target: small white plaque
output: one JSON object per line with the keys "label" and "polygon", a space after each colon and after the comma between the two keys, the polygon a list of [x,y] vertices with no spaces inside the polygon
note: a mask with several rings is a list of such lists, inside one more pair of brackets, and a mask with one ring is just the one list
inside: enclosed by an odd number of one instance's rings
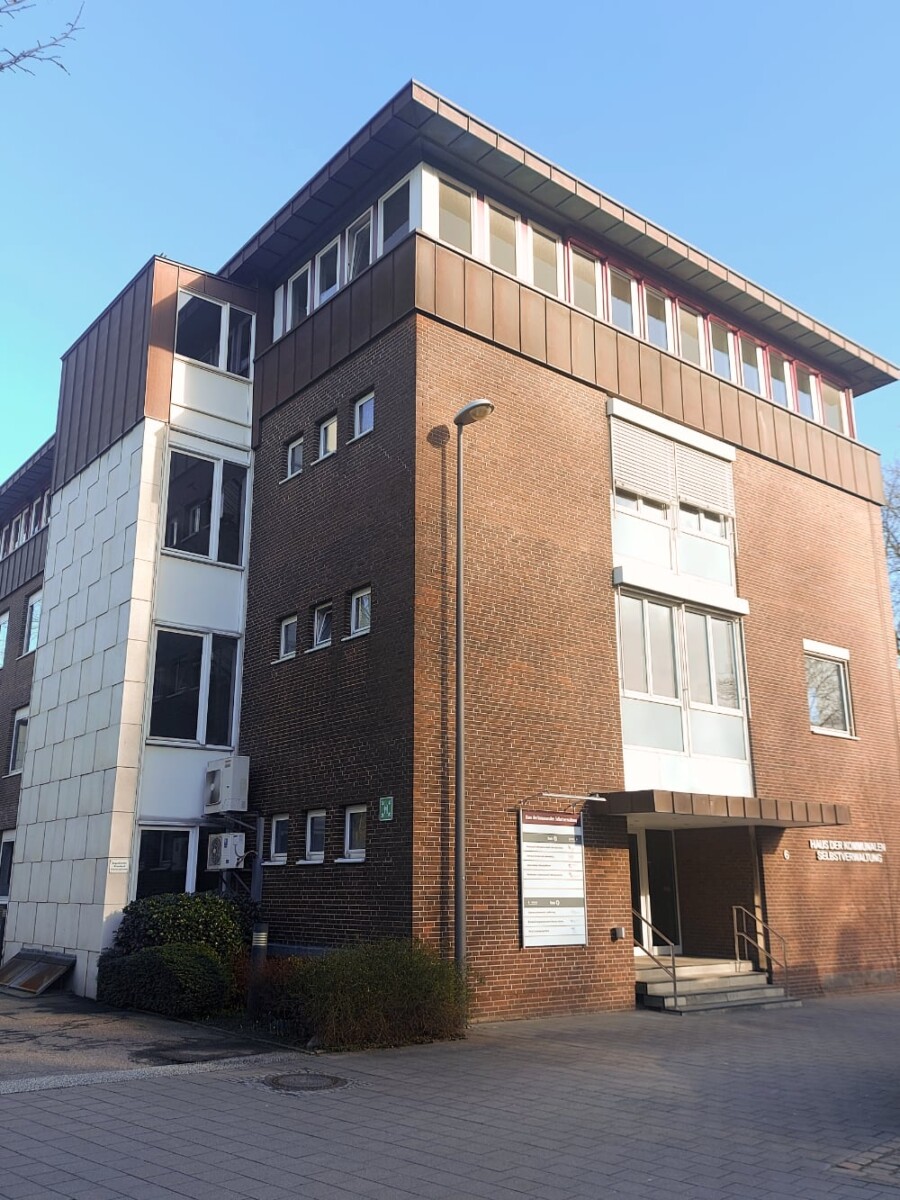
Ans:
{"label": "small white plaque", "polygon": [[109,873],[127,873],[130,865],[130,860],[127,858],[110,858],[108,869]]}

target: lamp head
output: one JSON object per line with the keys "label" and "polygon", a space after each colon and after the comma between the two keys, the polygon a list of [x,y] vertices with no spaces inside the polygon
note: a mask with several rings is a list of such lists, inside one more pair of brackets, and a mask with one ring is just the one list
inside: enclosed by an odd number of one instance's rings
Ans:
{"label": "lamp head", "polygon": [[480,398],[470,402],[459,411],[454,418],[454,423],[460,428],[473,424],[486,418],[494,411],[494,404],[488,399]]}

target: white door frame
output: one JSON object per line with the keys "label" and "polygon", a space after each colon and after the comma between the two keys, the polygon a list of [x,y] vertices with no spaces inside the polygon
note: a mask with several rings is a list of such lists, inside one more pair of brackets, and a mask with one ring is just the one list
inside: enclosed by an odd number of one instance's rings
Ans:
{"label": "white door frame", "polygon": [[[653,921],[649,886],[649,878],[646,841],[646,828],[637,828],[629,831],[630,836],[636,837],[638,866],[639,870],[640,912],[646,921]],[[653,936],[650,928],[642,922],[640,927],[642,935],[641,944],[635,940],[634,955],[646,956],[648,949],[657,955],[660,951],[668,952],[669,948],[667,944],[657,946],[650,940]],[[671,830],[660,830],[670,835],[672,844],[673,872],[675,887],[675,901],[679,932],[679,939],[674,948],[676,954],[682,954],[681,931],[681,919],[678,884],[677,861],[675,854],[674,836]]]}

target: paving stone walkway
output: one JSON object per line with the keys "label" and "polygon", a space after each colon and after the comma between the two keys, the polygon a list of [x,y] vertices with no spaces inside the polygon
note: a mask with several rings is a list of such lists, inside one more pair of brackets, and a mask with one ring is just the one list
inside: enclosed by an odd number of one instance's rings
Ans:
{"label": "paving stone walkway", "polygon": [[[279,1053],[207,1063],[6,1080],[0,1098],[0,1198],[64,1197],[98,1200],[238,1200],[328,1200],[480,1197],[486,1200],[603,1200],[607,1197],[772,1198],[796,1200],[900,1200],[900,992],[808,1002],[802,1008],[676,1018],[639,1012],[480,1026],[462,1043],[351,1055],[304,1056]],[[268,1079],[307,1073],[340,1077],[347,1085],[300,1092],[271,1088]]]}

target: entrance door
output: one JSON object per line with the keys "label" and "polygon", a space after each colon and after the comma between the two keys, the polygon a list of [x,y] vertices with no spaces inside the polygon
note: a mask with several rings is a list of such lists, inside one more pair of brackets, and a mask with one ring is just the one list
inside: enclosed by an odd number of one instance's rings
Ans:
{"label": "entrance door", "polygon": [[666,830],[645,829],[629,835],[629,847],[631,870],[632,907],[644,917],[643,922],[636,917],[633,921],[636,954],[648,949],[658,953],[660,949],[668,950],[668,946],[646,922],[650,922],[659,931],[674,943],[676,952],[681,953],[681,941],[674,843],[673,832]]}

